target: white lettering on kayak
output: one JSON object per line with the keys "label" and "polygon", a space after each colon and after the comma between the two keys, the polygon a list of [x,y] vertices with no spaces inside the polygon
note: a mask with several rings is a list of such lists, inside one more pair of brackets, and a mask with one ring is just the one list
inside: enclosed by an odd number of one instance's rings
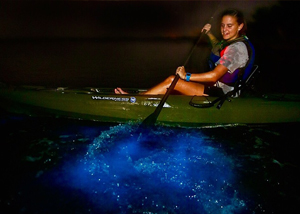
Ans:
{"label": "white lettering on kayak", "polygon": [[[118,97],[100,96],[92,96],[90,97],[94,100],[110,101],[121,102],[125,102],[136,103],[136,97],[129,97],[131,98],[125,97]],[[148,101],[143,101],[142,100],[141,105],[147,106],[156,107],[160,104],[159,103],[158,101],[152,101],[148,99]],[[169,108],[171,107],[168,103],[164,103],[163,107],[165,108]],[[154,100],[158,100],[156,99],[151,99]]]}
{"label": "white lettering on kayak", "polygon": [[[159,102],[145,101],[141,103],[143,104],[142,105],[146,106],[157,107],[159,104]],[[166,108],[170,108],[171,107],[168,103],[164,103],[163,107]]]}
{"label": "white lettering on kayak", "polygon": [[111,101],[122,102],[126,102],[131,101],[129,102],[134,103],[136,102],[136,98],[134,97],[126,98],[128,97],[114,97],[98,96],[92,96],[91,98],[94,100],[106,100]]}

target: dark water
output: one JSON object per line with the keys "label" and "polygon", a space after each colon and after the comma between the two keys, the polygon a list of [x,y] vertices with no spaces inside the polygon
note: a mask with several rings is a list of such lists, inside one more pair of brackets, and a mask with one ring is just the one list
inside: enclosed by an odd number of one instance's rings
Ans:
{"label": "dark water", "polygon": [[[89,86],[102,87],[126,87],[147,88],[151,87],[164,79],[168,76],[175,73],[176,68],[184,63],[198,38],[179,39],[161,38],[138,39],[130,38],[124,39],[38,39],[0,40],[1,57],[0,66],[1,70],[0,77],[0,81],[5,83],[35,85],[85,87]],[[207,58],[209,54],[209,45],[203,41],[195,50],[187,65],[191,70],[205,71],[208,69]]]}
{"label": "dark water", "polygon": [[1,184],[0,213],[293,213],[299,202],[299,168],[297,130],[300,124],[288,124],[261,126],[206,127],[196,129],[159,127],[149,130],[137,131],[137,124],[110,124],[53,118],[33,118],[1,113]]}

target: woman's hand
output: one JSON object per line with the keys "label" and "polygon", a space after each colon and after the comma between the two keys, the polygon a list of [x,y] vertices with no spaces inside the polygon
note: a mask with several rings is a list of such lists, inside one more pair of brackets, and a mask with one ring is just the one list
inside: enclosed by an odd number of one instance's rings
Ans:
{"label": "woman's hand", "polygon": [[207,24],[202,28],[201,32],[205,31],[206,34],[209,33],[209,32],[211,28],[211,24]]}
{"label": "woman's hand", "polygon": [[176,71],[176,75],[177,73],[181,79],[185,80],[186,78],[186,72],[184,66],[179,66]]}

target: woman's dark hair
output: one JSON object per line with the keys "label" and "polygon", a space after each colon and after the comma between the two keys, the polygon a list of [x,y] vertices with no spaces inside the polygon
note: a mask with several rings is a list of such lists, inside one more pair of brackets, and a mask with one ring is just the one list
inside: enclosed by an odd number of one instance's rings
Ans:
{"label": "woman's dark hair", "polygon": [[225,10],[221,15],[221,18],[227,15],[231,16],[236,17],[237,21],[239,25],[242,24],[244,24],[243,28],[239,31],[240,36],[241,35],[245,35],[246,34],[247,26],[246,20],[244,19],[244,15],[239,11],[235,9],[229,9]]}

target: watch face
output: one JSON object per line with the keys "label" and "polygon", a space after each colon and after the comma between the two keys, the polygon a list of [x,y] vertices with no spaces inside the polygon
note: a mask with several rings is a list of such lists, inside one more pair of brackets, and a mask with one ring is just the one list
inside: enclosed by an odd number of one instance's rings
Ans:
{"label": "watch face", "polygon": [[186,81],[189,81],[190,79],[191,73],[186,73]]}

